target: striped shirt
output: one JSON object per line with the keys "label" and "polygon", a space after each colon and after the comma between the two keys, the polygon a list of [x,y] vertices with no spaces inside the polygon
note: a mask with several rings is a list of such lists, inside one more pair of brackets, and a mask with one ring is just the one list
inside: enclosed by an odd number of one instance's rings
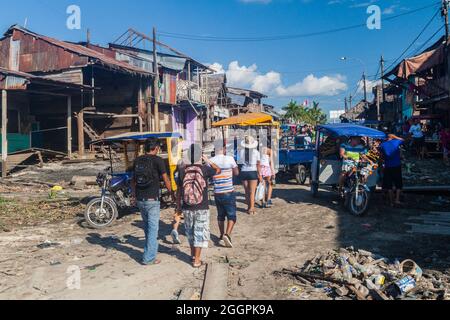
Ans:
{"label": "striped shirt", "polygon": [[221,173],[213,177],[214,185],[214,190],[215,194],[220,194],[229,193],[234,191],[233,180],[233,169],[237,168],[237,164],[233,157],[224,155],[220,155],[211,159],[210,161],[217,165],[221,169]]}

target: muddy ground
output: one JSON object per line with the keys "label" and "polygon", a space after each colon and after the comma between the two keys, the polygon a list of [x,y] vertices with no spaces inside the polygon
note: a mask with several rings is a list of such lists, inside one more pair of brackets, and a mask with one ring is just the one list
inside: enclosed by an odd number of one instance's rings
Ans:
{"label": "muddy ground", "polygon": [[[7,232],[0,230],[0,299],[177,299],[181,291],[191,287],[194,299],[199,297],[204,277],[204,270],[194,270],[190,265],[189,249],[182,229],[182,246],[173,246],[169,237],[172,210],[163,210],[160,232],[160,251],[161,265],[150,267],[140,266],[144,238],[140,216],[136,214],[124,216],[111,228],[99,231],[85,228],[82,216],[83,204],[86,200],[86,194],[75,195],[71,195],[71,202],[57,202],[59,206],[71,203],[69,209],[39,207],[47,194],[43,189],[41,199],[26,197],[27,201],[20,201],[21,197],[0,201],[0,218]],[[239,220],[233,236],[235,249],[227,249],[217,246],[218,230],[214,219],[216,212],[212,206],[212,239],[210,248],[205,253],[205,262],[227,262],[230,266],[228,293],[230,299],[328,299],[323,291],[290,293],[289,288],[296,283],[288,278],[274,277],[274,271],[301,265],[319,253],[332,249],[350,246],[374,252],[389,258],[414,259],[422,268],[446,272],[450,265],[449,236],[410,233],[412,227],[407,225],[409,217],[416,216],[432,211],[450,212],[449,195],[426,195],[410,194],[404,199],[407,204],[404,208],[394,208],[384,205],[381,195],[375,195],[370,213],[362,218],[352,217],[341,207],[334,194],[326,191],[321,192],[318,199],[311,198],[308,187],[285,183],[277,186],[275,192],[275,207],[258,211],[258,215],[253,217],[244,213],[242,190],[238,188]],[[21,225],[17,224],[17,210],[28,216],[24,206],[47,212],[42,220],[31,218]],[[81,286],[79,290],[69,286],[74,270],[80,270]],[[4,206],[14,206],[16,213],[5,214]],[[91,195],[97,190],[86,191]],[[50,219],[52,214],[59,218]]]}

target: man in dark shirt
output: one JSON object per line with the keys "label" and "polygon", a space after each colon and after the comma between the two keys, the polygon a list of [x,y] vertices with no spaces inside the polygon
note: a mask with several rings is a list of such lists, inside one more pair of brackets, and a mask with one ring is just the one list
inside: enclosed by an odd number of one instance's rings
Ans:
{"label": "man in dark shirt", "polygon": [[133,193],[142,216],[144,224],[144,231],[146,240],[145,244],[143,260],[143,265],[152,265],[161,264],[160,260],[156,259],[159,245],[157,239],[158,238],[160,214],[160,180],[162,178],[169,193],[172,193],[171,184],[166,171],[166,166],[163,159],[157,156],[160,150],[160,145],[158,139],[151,139],[146,142],[145,148],[146,154],[135,159],[134,166],[134,176],[132,185]]}
{"label": "man in dark shirt", "polygon": [[[380,150],[383,156],[384,163],[383,190],[388,191],[390,200],[392,206],[401,204],[400,201],[401,192],[403,188],[402,166],[401,161],[401,149],[400,147],[404,144],[404,140],[392,134],[390,134],[385,142],[381,143]],[[395,203],[394,200],[394,195],[393,188],[395,186],[396,192]]]}
{"label": "man in dark shirt", "polygon": [[[216,175],[221,173],[221,169],[214,164],[210,162],[206,156],[202,156],[202,149],[200,145],[193,144],[188,151],[187,155],[189,159],[185,159],[184,164],[180,165],[178,169],[178,183],[177,202],[176,212],[184,214],[186,234],[191,248],[192,263],[194,268],[200,268],[203,264],[201,261],[201,252],[203,248],[208,248],[210,237],[210,217],[208,193],[208,180]],[[203,166],[202,160],[207,164]]]}

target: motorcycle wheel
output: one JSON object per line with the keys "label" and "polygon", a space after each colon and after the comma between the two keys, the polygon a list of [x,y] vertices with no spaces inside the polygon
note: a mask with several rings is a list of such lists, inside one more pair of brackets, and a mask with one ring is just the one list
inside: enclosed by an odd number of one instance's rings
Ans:
{"label": "motorcycle wheel", "polygon": [[116,205],[113,200],[109,198],[105,198],[103,205],[103,210],[100,209],[102,198],[97,198],[90,201],[87,206],[85,212],[84,216],[86,221],[90,227],[97,229],[102,229],[108,227],[114,223],[118,216],[118,209]]}
{"label": "motorcycle wheel", "polygon": [[303,185],[306,183],[307,177],[307,170],[305,166],[301,165],[297,168],[296,176],[295,174],[297,184]]}
{"label": "motorcycle wheel", "polygon": [[356,192],[354,191],[346,195],[346,204],[347,208],[352,215],[357,216],[362,216],[366,214],[368,212],[369,208],[370,197],[370,193],[365,190],[364,188],[360,188],[360,189],[357,196]]}

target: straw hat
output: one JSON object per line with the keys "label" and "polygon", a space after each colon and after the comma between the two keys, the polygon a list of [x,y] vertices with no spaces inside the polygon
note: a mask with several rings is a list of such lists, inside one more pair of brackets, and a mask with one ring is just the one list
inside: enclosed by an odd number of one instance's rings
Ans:
{"label": "straw hat", "polygon": [[241,145],[243,148],[254,149],[258,147],[258,142],[251,136],[245,136],[244,140],[241,143]]}

